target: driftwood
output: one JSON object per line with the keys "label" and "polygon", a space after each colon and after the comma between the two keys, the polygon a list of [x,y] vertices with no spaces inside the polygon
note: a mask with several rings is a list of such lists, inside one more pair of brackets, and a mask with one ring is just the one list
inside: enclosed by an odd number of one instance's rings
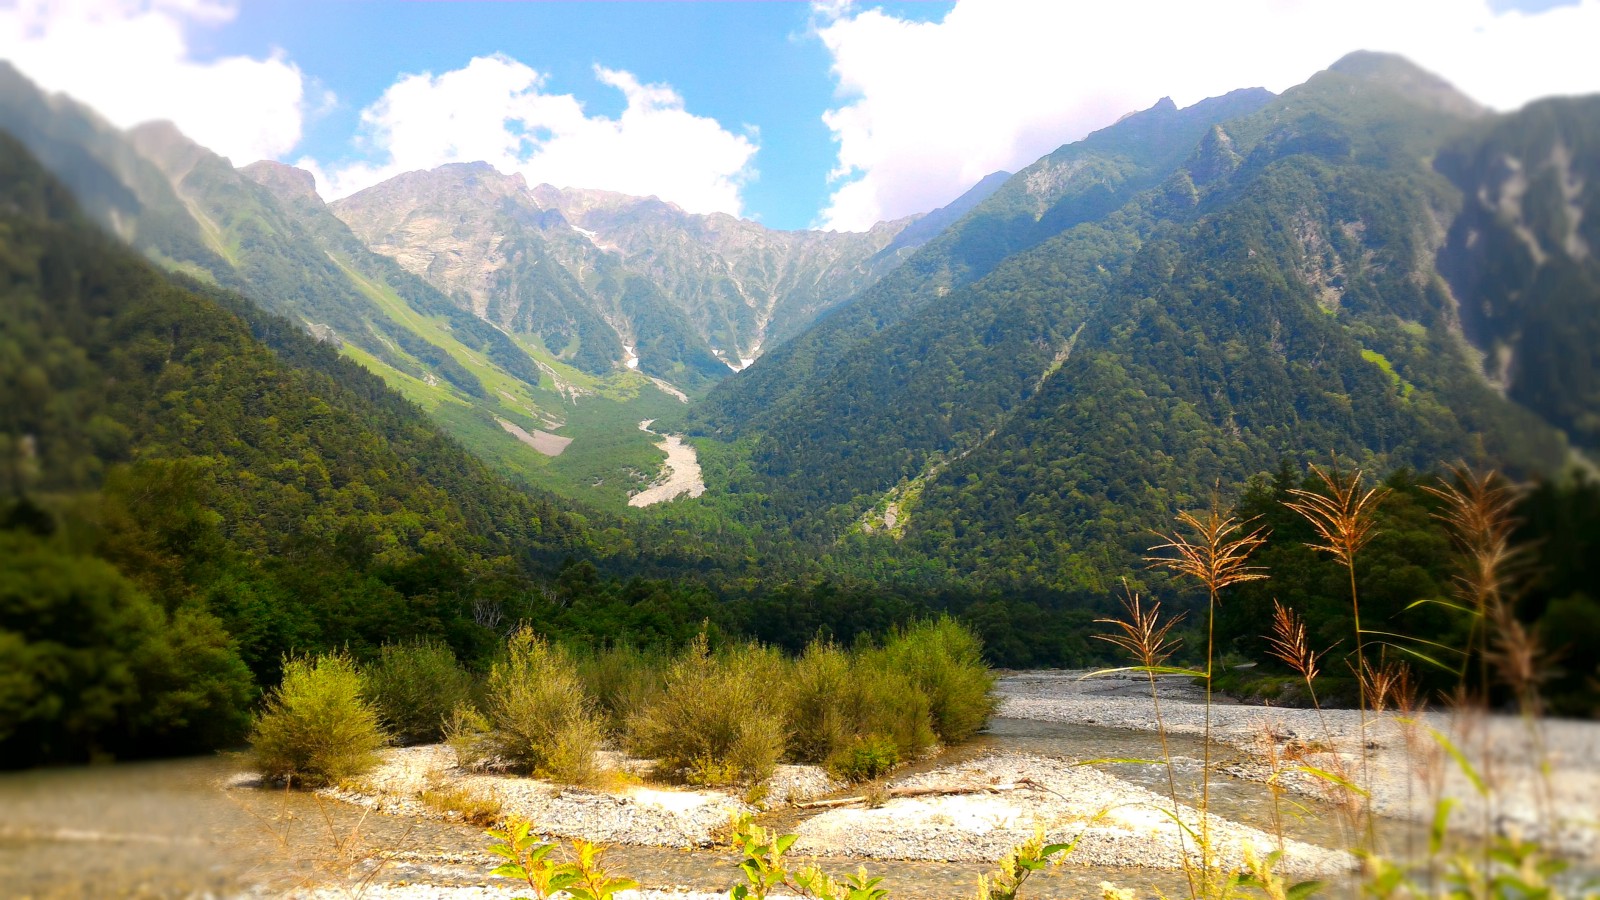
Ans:
{"label": "driftwood", "polygon": [[[881,797],[888,799],[987,793],[1003,793],[1025,788],[1044,788],[1033,779],[1025,778],[1015,782],[939,787],[914,788],[910,787],[891,788],[883,792]],[[804,810],[841,807],[869,802],[867,796],[853,796],[796,803],[793,808]]]}

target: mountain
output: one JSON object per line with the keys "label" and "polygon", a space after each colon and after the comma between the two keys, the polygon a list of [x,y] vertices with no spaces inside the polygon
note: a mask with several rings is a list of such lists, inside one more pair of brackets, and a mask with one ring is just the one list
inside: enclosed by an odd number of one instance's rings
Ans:
{"label": "mountain", "polygon": [[1501,391],[1562,429],[1587,450],[1600,450],[1600,316],[1596,315],[1600,286],[1600,104],[1600,97],[1549,99],[1489,121],[1479,133],[1442,151],[1436,165],[1460,190],[1465,204],[1440,254],[1440,266],[1460,303],[1465,331],[1485,357],[1485,370]]}
{"label": "mountain", "polygon": [[374,375],[238,295],[158,270],[84,216],[68,191],[9,136],[0,135],[0,381],[0,543],[5,577],[0,580],[0,766],[105,753],[175,752],[237,739],[257,683],[270,683],[286,653],[336,647],[367,648],[411,635],[445,639],[465,654],[490,646],[496,636],[474,609],[523,592],[554,561],[603,542],[561,504],[508,486]]}
{"label": "mountain", "polygon": [[528,187],[520,175],[503,175],[486,164],[475,162],[402,175],[334,203],[333,210],[369,245],[435,285],[461,305],[511,331],[535,336],[551,353],[592,374],[627,365],[697,393],[751,362],[766,345],[798,330],[896,265],[918,242],[890,246],[908,222],[884,223],[865,233],[777,231],[723,214],[693,215],[663,201],[592,190]]}
{"label": "mountain", "polygon": [[512,476],[586,502],[620,509],[654,479],[666,455],[637,423],[670,416],[689,393],[700,393],[899,263],[922,238],[898,238],[906,222],[886,224],[865,234],[775,231],[727,216],[691,216],[663,202],[595,191],[532,189],[479,163],[405,175],[330,207],[321,201],[310,173],[267,161],[238,168],[161,122],[121,131],[68,97],[47,95],[0,61],[0,129],[13,134],[73,190],[87,213],[161,266],[246,295],[269,311],[284,316],[384,378],[478,454]]}
{"label": "mountain", "polygon": [[[1236,485],[1287,457],[1324,459],[1332,452],[1373,472],[1458,459],[1498,462],[1521,472],[1553,471],[1567,458],[1559,428],[1482,377],[1481,353],[1463,338],[1464,315],[1442,272],[1453,224],[1474,208],[1430,161],[1467,158],[1497,132],[1489,115],[1441,81],[1396,57],[1356,53],[1278,98],[1251,91],[1177,111],[1166,101],[1031,165],[858,299],[717,389],[689,415],[696,434],[732,445],[734,479],[708,487],[726,508],[753,521],[797,521],[805,538],[995,583],[1102,592],[1141,568],[1139,554],[1173,510],[1203,505],[1217,484]],[[1567,301],[1595,322],[1594,293]],[[1550,240],[1582,233],[1553,226]]]}
{"label": "mountain", "polygon": [[764,364],[724,390],[713,392],[695,414],[700,426],[730,432],[763,427],[767,421],[787,416],[785,399],[794,400],[834,365],[853,354],[869,353],[863,342],[956,289],[984,277],[1003,260],[1074,226],[1103,216],[1167,177],[1215,123],[1253,111],[1271,99],[1269,91],[1248,89],[1209,99],[1179,111],[1169,98],[1050,154],[994,187],[986,197],[853,302],[836,310],[816,327],[770,353]]}

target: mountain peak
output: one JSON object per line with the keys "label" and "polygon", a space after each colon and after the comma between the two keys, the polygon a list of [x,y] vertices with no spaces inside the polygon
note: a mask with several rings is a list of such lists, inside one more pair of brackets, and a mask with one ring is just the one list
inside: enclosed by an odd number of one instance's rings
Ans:
{"label": "mountain peak", "polygon": [[232,162],[202,146],[181,132],[174,123],[164,120],[144,122],[127,131],[128,140],[138,153],[154,164],[171,178],[176,180],[182,177],[206,160],[216,160],[231,168]]}
{"label": "mountain peak", "polygon": [[320,198],[317,192],[315,177],[311,172],[271,160],[261,160],[239,169],[241,174],[272,192],[280,200],[291,201],[309,198]]}
{"label": "mountain peak", "polygon": [[1398,54],[1360,50],[1349,53],[1330,66],[1327,71],[1383,86],[1418,103],[1446,113],[1463,117],[1477,117],[1487,113],[1487,109],[1461,92],[1449,82]]}

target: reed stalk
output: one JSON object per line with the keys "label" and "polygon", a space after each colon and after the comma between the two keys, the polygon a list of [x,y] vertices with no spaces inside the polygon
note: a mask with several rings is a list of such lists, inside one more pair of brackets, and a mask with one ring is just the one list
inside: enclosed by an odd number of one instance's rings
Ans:
{"label": "reed stalk", "polygon": [[1375,830],[1370,801],[1371,782],[1368,749],[1368,720],[1369,700],[1360,673],[1366,668],[1365,633],[1361,623],[1360,602],[1355,571],[1356,557],[1376,533],[1376,510],[1389,491],[1382,488],[1362,489],[1362,474],[1359,468],[1346,475],[1336,470],[1331,472],[1312,464],[1311,471],[1321,481],[1325,492],[1297,489],[1289,490],[1293,500],[1285,501],[1286,506],[1298,513],[1310,523],[1321,541],[1307,544],[1313,549],[1329,553],[1347,569],[1356,644],[1355,648],[1359,703],[1362,779],[1368,794],[1363,804],[1367,850],[1375,849]]}
{"label": "reed stalk", "polygon": [[1250,524],[1223,513],[1220,495],[1214,493],[1210,507],[1202,516],[1183,511],[1177,517],[1180,528],[1170,534],[1156,533],[1164,542],[1151,548],[1152,554],[1170,550],[1173,555],[1155,555],[1146,558],[1147,564],[1193,578],[1206,588],[1208,595],[1206,664],[1204,676],[1206,692],[1202,768],[1201,835],[1202,868],[1208,879],[1213,867],[1211,859],[1210,814],[1212,703],[1215,651],[1215,624],[1220,592],[1228,586],[1268,578],[1260,568],[1249,564],[1250,555],[1265,542],[1265,529],[1245,530]]}

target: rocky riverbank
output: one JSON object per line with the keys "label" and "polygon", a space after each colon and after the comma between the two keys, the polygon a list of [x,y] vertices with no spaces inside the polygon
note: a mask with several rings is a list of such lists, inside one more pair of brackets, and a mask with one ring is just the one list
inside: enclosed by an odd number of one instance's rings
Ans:
{"label": "rocky riverbank", "polygon": [[[1365,753],[1362,749],[1362,716],[1358,711],[1279,708],[1237,704],[1218,697],[1209,710],[1211,739],[1240,749],[1247,761],[1228,766],[1228,773],[1264,781],[1277,773],[1278,782],[1305,795],[1327,797],[1340,791],[1326,780],[1296,770],[1297,765],[1342,774],[1370,789],[1374,809],[1382,816],[1430,823],[1438,796],[1457,800],[1450,824],[1457,832],[1482,832],[1483,827],[1543,840],[1568,855],[1591,859],[1600,854],[1600,723],[1550,718],[1531,723],[1517,716],[1427,711],[1411,718],[1391,713],[1368,715]],[[1014,674],[999,681],[1000,716],[1145,730],[1158,728],[1147,678],[1127,675],[1086,678],[1083,672],[1050,671]],[[1206,732],[1206,707],[1203,689],[1182,678],[1160,679],[1160,721],[1171,734],[1197,735]],[[1481,797],[1469,777],[1445,749],[1445,742],[1461,750],[1491,790]]]}
{"label": "rocky riverbank", "polygon": [[[791,853],[840,869],[846,859],[900,861],[902,866],[959,866],[977,873],[1041,828],[1052,841],[1080,840],[1065,866],[1084,875],[1125,884],[1130,872],[1175,873],[1196,848],[1174,821],[1164,781],[1138,780],[1128,765],[1085,765],[1082,757],[1122,743],[1107,728],[1150,732],[1159,727],[1146,680],[1133,677],[1083,678],[1081,673],[1035,671],[1001,678],[998,732],[977,745],[924,762],[873,788],[846,788],[815,767],[783,766],[763,796],[648,782],[649,762],[611,754],[606,763],[619,774],[606,789],[576,789],[531,779],[458,770],[449,749],[435,746],[390,750],[378,771],[327,795],[386,813],[437,819],[458,815],[424,796],[443,792],[489,800],[502,813],[532,819],[545,834],[684,854],[731,884],[738,876],[722,845],[734,816],[764,816],[800,836]],[[1541,803],[1549,803],[1564,826],[1541,834],[1570,854],[1593,855],[1595,828],[1584,821],[1600,804],[1600,765],[1596,765],[1600,725],[1549,720],[1541,731],[1560,796],[1534,792],[1539,780],[1518,719],[1427,714],[1410,724],[1392,715],[1374,716],[1368,724],[1366,764],[1375,806],[1382,816],[1426,820],[1438,790],[1463,801],[1457,827],[1470,832],[1486,807],[1471,800],[1472,787],[1427,730],[1436,728],[1480,764],[1493,788],[1491,826],[1535,835]],[[1292,791],[1325,798],[1327,782],[1293,769],[1298,765],[1361,776],[1361,722],[1357,712],[1283,709],[1241,705],[1219,699],[1211,706],[1211,735],[1226,747],[1212,756],[1221,778],[1276,779]],[[1258,808],[1220,804],[1206,825],[1225,864],[1239,864],[1248,848],[1260,855],[1282,848],[1281,873],[1335,879],[1353,867],[1328,804],[1316,805],[1328,824],[1276,836]],[[416,851],[394,857],[380,882],[367,887],[364,895],[383,898],[440,897],[474,900],[514,896],[516,891],[461,874],[484,871],[484,860]],[[1161,723],[1186,749],[1177,764],[1192,779],[1197,768],[1195,736],[1206,731],[1204,692],[1180,678],[1162,683]],[[1028,726],[1046,735],[1090,725],[1094,740],[1008,737],[1027,722],[1056,723]],[[1192,833],[1201,830],[1201,815],[1180,785],[1176,815]],[[655,888],[697,882],[619,869]],[[642,900],[711,896],[681,889],[641,891]]]}

